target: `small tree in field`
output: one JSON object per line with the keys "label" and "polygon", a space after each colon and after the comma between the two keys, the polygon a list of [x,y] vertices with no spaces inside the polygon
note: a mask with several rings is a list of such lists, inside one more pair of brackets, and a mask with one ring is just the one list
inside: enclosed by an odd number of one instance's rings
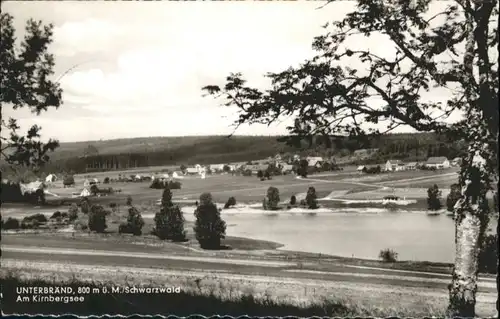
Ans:
{"label": "small tree in field", "polygon": [[142,228],[144,225],[144,221],[140,213],[135,207],[131,206],[130,208],[129,206],[127,221],[126,223],[122,223],[119,227],[119,233],[129,233],[134,235],[135,236],[140,236],[142,233]]}
{"label": "small tree in field", "polygon": [[236,205],[236,201],[234,197],[229,197],[229,198],[226,203],[224,207],[226,209],[232,206],[235,206]]}
{"label": "small tree in field", "polygon": [[185,173],[186,169],[187,171],[187,166],[183,164],[181,166],[180,164],[180,169],[182,173]]}
{"label": "small tree in field", "polygon": [[457,202],[461,197],[461,191],[459,185],[455,183],[450,186],[450,192],[447,197],[446,202],[447,209],[450,213],[454,211],[454,207]]}
{"label": "small tree in field", "polygon": [[126,204],[127,206],[131,206],[132,205],[132,201],[133,201],[131,196],[129,196],[131,195],[127,196],[126,200]]}
{"label": "small tree in field", "polygon": [[68,217],[70,221],[76,220],[78,216],[78,206],[74,203],[69,207],[68,212]]}
{"label": "small tree in field", "polygon": [[80,203],[80,206],[82,213],[87,214],[89,213],[90,209],[90,203],[87,197],[83,197]]}
{"label": "small tree in field", "polygon": [[215,249],[220,248],[220,243],[221,239],[225,238],[226,224],[221,218],[220,213],[216,206],[212,201],[211,193],[203,193],[200,197],[200,202],[195,212],[196,221],[193,230],[202,249]]}
{"label": "small tree in field", "polygon": [[89,230],[94,231],[98,233],[103,233],[107,227],[106,222],[106,213],[104,209],[101,205],[92,205],[88,217],[89,215],[88,224]]}
{"label": "small tree in field", "polygon": [[161,207],[160,212],[156,213],[154,218],[155,226],[154,234],[162,240],[184,241],[186,238],[186,232],[184,229],[184,224],[185,220],[182,212],[178,206],[173,204],[172,199],[172,193],[168,187],[164,189],[162,196]]}
{"label": "small tree in field", "polygon": [[269,180],[271,179],[271,175],[269,171],[267,169],[264,174],[264,178]]}
{"label": "small tree in field", "polygon": [[266,196],[267,198],[266,205],[266,209],[272,210],[276,210],[278,209],[278,205],[280,200],[279,191],[276,187],[272,187],[272,186],[268,188]]}
{"label": "small tree in field", "polygon": [[296,197],[295,195],[292,195],[290,201],[290,205],[296,205],[297,202]]}
{"label": "small tree in field", "polygon": [[264,174],[262,170],[258,170],[257,175],[258,178],[260,179],[264,178]]}
{"label": "small tree in field", "polygon": [[441,192],[436,184],[435,184],[427,190],[428,195],[427,202],[429,211],[430,210],[437,210],[441,209],[442,206],[440,200],[441,196]]}
{"label": "small tree in field", "polygon": [[308,175],[308,161],[305,159],[301,159],[299,162],[297,169],[297,175],[302,176],[300,177],[306,178]]}
{"label": "small tree in field", "polygon": [[311,209],[316,209],[318,208],[317,197],[316,192],[314,187],[309,187],[308,192],[307,190],[306,200],[305,198],[308,208]]}

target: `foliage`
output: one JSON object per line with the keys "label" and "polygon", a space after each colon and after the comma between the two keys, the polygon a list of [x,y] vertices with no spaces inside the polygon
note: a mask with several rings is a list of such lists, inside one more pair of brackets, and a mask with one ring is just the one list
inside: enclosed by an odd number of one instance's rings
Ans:
{"label": "foliage", "polygon": [[106,212],[103,207],[104,206],[98,205],[92,205],[92,206],[88,215],[88,227],[90,231],[94,231],[98,233],[103,233],[107,227],[106,222]]}
{"label": "foliage", "polygon": [[131,196],[129,194],[126,199],[126,204],[127,206],[131,206],[132,205],[132,201],[133,201]]}
{"label": "foliage", "polygon": [[109,177],[105,177],[103,181],[103,184],[109,184],[110,182],[110,178]]}
{"label": "foliage", "polygon": [[185,241],[186,237],[186,232],[184,229],[184,224],[185,220],[183,214],[178,205],[174,205],[172,201],[172,194],[169,188],[165,188],[162,195],[161,208],[160,212],[156,213],[154,219],[155,225],[154,234],[158,237],[163,240],[167,239],[175,241]]}
{"label": "foliage", "polygon": [[315,188],[311,186],[310,188],[309,186],[306,196],[306,202],[309,209],[317,209],[318,207],[317,197]]}
{"label": "foliage", "polygon": [[165,180],[155,179],[150,186],[150,188],[155,189],[163,189],[167,188],[172,189],[181,189],[182,184],[180,183],[182,182],[171,180],[169,181]]}
{"label": "foliage", "polygon": [[34,229],[38,228],[39,225],[42,224],[46,223],[48,220],[45,215],[39,213],[37,214],[36,214],[24,217],[21,223],[21,228],[24,229]]}
{"label": "foliage", "polygon": [[71,186],[75,184],[74,176],[72,175],[65,175],[63,178],[63,185],[66,186]]}
{"label": "foliage", "polygon": [[257,175],[258,178],[261,179],[264,177],[264,174],[262,170],[258,170]]}
{"label": "foliage", "polygon": [[271,175],[269,171],[270,170],[266,170],[264,174],[264,178],[269,180],[271,179]]}
{"label": "foliage", "polygon": [[210,193],[203,193],[200,197],[200,202],[195,212],[196,221],[193,229],[201,248],[206,249],[216,249],[220,248],[220,243],[221,239],[225,238],[226,224],[221,218],[220,213],[213,201]]}
{"label": "foliage", "polygon": [[225,205],[224,206],[225,209],[232,207],[230,206],[235,206],[236,204],[236,199],[233,197],[229,197]]}
{"label": "foliage", "polygon": [[180,164],[180,168],[181,172],[185,173],[183,172],[185,172],[187,168],[186,165],[182,164],[181,166]]}
{"label": "foliage", "polygon": [[[47,51],[53,39],[53,24],[42,25],[42,21],[28,20],[24,32],[24,37],[19,44],[16,40],[13,18],[10,14],[2,12],[0,18],[1,41],[0,56],[0,67],[2,74],[0,85],[0,104],[4,107],[10,107],[14,110],[26,107],[33,113],[37,115],[51,107],[58,108],[62,103],[62,91],[57,83],[50,79],[54,72],[54,56]],[[41,126],[35,125],[31,126],[25,136],[19,134],[20,127],[16,119],[11,117],[7,120],[1,117],[1,124],[2,130],[9,131],[9,137],[1,136],[1,154],[7,163],[14,166],[25,166],[37,170],[50,160],[48,154],[60,145],[57,140],[49,139],[47,143],[43,143],[40,139]]]}
{"label": "foliage", "polygon": [[231,171],[231,167],[228,165],[226,163],[223,167],[223,172],[229,173]]}
{"label": "foliage", "polygon": [[242,171],[242,175],[245,176],[252,176],[252,171],[250,169],[246,169]]}
{"label": "foliage", "polygon": [[296,205],[297,202],[296,197],[295,195],[292,195],[290,201],[290,205]]}
{"label": "foliage", "polygon": [[398,253],[391,249],[384,249],[379,252],[379,257],[383,262],[392,263],[397,261]]}
{"label": "foliage", "polygon": [[279,202],[280,202],[279,191],[276,187],[269,187],[266,194],[266,205],[265,209],[272,210],[277,210]]}
{"label": "foliage", "polygon": [[9,217],[6,221],[2,223],[2,229],[7,230],[18,229],[20,228],[20,224],[19,220],[15,218]]}
{"label": "foliage", "polygon": [[498,233],[493,235],[486,235],[482,243],[481,248],[479,255],[479,271],[483,273],[497,274],[498,270]]}
{"label": "foliage", "polygon": [[74,203],[72,203],[68,210],[68,217],[70,221],[73,221],[77,219],[78,215],[78,206]]}
{"label": "foliage", "polygon": [[428,209],[431,210],[437,210],[441,209],[442,205],[440,201],[441,196],[441,192],[436,184],[435,184],[427,190],[428,197],[427,199]]}
{"label": "foliage", "polygon": [[90,210],[90,203],[87,197],[83,197],[81,201],[80,202],[80,208],[83,214],[88,214]]}
{"label": "foliage", "polygon": [[301,159],[298,164],[298,166],[296,170],[297,175],[302,176],[300,177],[306,178],[308,174],[308,161],[304,159]]}
{"label": "foliage", "polygon": [[142,228],[144,225],[144,221],[140,213],[135,207],[131,206],[130,205],[128,212],[127,222],[125,223],[120,224],[119,229],[119,233],[129,233],[135,235],[133,236],[138,236],[142,234]]}
{"label": "foliage", "polygon": [[459,185],[455,183],[450,186],[450,192],[447,197],[446,202],[447,209],[450,213],[454,211],[454,207],[457,201],[462,197],[460,187]]}
{"label": "foliage", "polygon": [[97,185],[93,184],[94,185],[91,185],[90,189],[90,193],[94,196],[95,196],[99,193],[99,189]]}

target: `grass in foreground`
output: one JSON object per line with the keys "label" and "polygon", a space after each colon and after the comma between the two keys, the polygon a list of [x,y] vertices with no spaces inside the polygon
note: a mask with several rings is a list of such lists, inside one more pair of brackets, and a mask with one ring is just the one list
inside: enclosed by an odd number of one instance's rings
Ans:
{"label": "grass in foreground", "polygon": [[242,315],[259,316],[287,316],[291,315],[303,317],[316,316],[343,316],[364,315],[368,314],[360,309],[351,308],[336,301],[325,301],[303,306],[294,305],[285,301],[277,301],[268,296],[257,298],[250,293],[233,295],[232,291],[224,298],[217,296],[212,292],[207,294],[198,294],[194,292],[166,293],[137,293],[133,294],[111,293],[111,286],[107,286],[108,294],[101,294],[91,293],[85,294],[77,294],[73,296],[84,295],[84,301],[67,303],[61,302],[15,302],[19,295],[16,291],[16,287],[71,287],[73,291],[78,291],[78,287],[89,287],[91,292],[95,287],[102,291],[104,285],[100,283],[85,283],[74,280],[63,283],[37,279],[26,280],[18,278],[10,274],[1,279],[3,296],[2,305],[4,313],[31,314],[64,314],[69,313],[77,315],[108,315],[156,314],[186,316],[191,314],[210,315],[216,314],[238,316]]}

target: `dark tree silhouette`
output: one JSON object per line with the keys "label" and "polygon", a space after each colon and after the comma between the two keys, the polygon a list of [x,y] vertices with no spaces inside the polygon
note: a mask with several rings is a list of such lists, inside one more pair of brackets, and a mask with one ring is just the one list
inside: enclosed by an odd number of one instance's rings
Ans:
{"label": "dark tree silhouette", "polygon": [[[328,32],[314,39],[313,46],[318,55],[296,67],[291,67],[282,72],[266,74],[273,84],[267,90],[261,90],[247,86],[241,74],[231,73],[222,87],[211,85],[204,87],[205,91],[224,100],[223,105],[239,107],[240,113],[235,125],[258,123],[271,124],[285,117],[295,117],[295,124],[287,128],[290,134],[281,140],[293,145],[299,145],[302,140],[311,144],[315,136],[349,135],[358,137],[375,136],[385,132],[373,129],[363,129],[361,124],[386,122],[388,131],[403,124],[421,132],[435,132],[453,136],[454,140],[462,139],[467,146],[458,180],[462,195],[455,208],[456,224],[456,255],[449,297],[448,316],[475,317],[479,249],[490,215],[486,195],[498,179],[497,155],[498,151],[498,61],[491,53],[498,45],[498,0],[481,1],[457,0],[449,4],[440,12],[430,12],[430,0],[406,1],[358,0],[355,9],[341,20],[326,24]],[[394,53],[386,56],[374,54],[369,48],[363,48],[363,37],[381,36],[389,41]],[[427,99],[422,93],[436,87],[444,88],[452,95],[445,104]],[[464,120],[451,124],[445,120],[453,111],[463,111]],[[354,69],[348,66],[357,60],[363,65]],[[351,49],[348,40],[360,43],[356,49]],[[384,102],[377,106],[372,103],[374,98]]]}
{"label": "dark tree silhouette", "polygon": [[[57,83],[50,80],[55,64],[53,55],[49,53],[48,49],[53,39],[53,24],[43,25],[41,21],[28,20],[26,24],[26,34],[18,47],[16,43],[15,30],[13,24],[13,16],[7,13],[1,13],[0,20],[0,33],[1,37],[0,54],[0,69],[2,73],[0,80],[0,103],[3,108],[11,108],[15,110],[27,107],[37,116],[50,107],[58,108],[62,103],[62,91]],[[29,129],[26,135],[19,133],[20,127],[15,118],[4,119],[2,115],[0,119],[2,129],[10,133],[9,137],[1,136],[1,157],[8,163],[14,167],[19,166],[26,166],[36,171],[49,160],[48,153],[52,151],[59,146],[58,140],[51,139],[45,144],[40,139],[40,126],[34,125]]]}

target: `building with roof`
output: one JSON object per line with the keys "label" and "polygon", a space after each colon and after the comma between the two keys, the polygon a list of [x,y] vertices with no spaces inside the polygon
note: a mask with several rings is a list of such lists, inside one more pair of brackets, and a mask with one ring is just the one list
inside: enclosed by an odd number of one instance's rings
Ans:
{"label": "building with roof", "polygon": [[405,167],[404,163],[400,160],[388,160],[385,165],[385,170],[388,171],[400,171],[405,169]]}
{"label": "building with roof", "polygon": [[443,169],[451,167],[450,162],[446,157],[431,157],[429,158],[428,158],[425,164],[426,167],[433,167],[437,169]]}

